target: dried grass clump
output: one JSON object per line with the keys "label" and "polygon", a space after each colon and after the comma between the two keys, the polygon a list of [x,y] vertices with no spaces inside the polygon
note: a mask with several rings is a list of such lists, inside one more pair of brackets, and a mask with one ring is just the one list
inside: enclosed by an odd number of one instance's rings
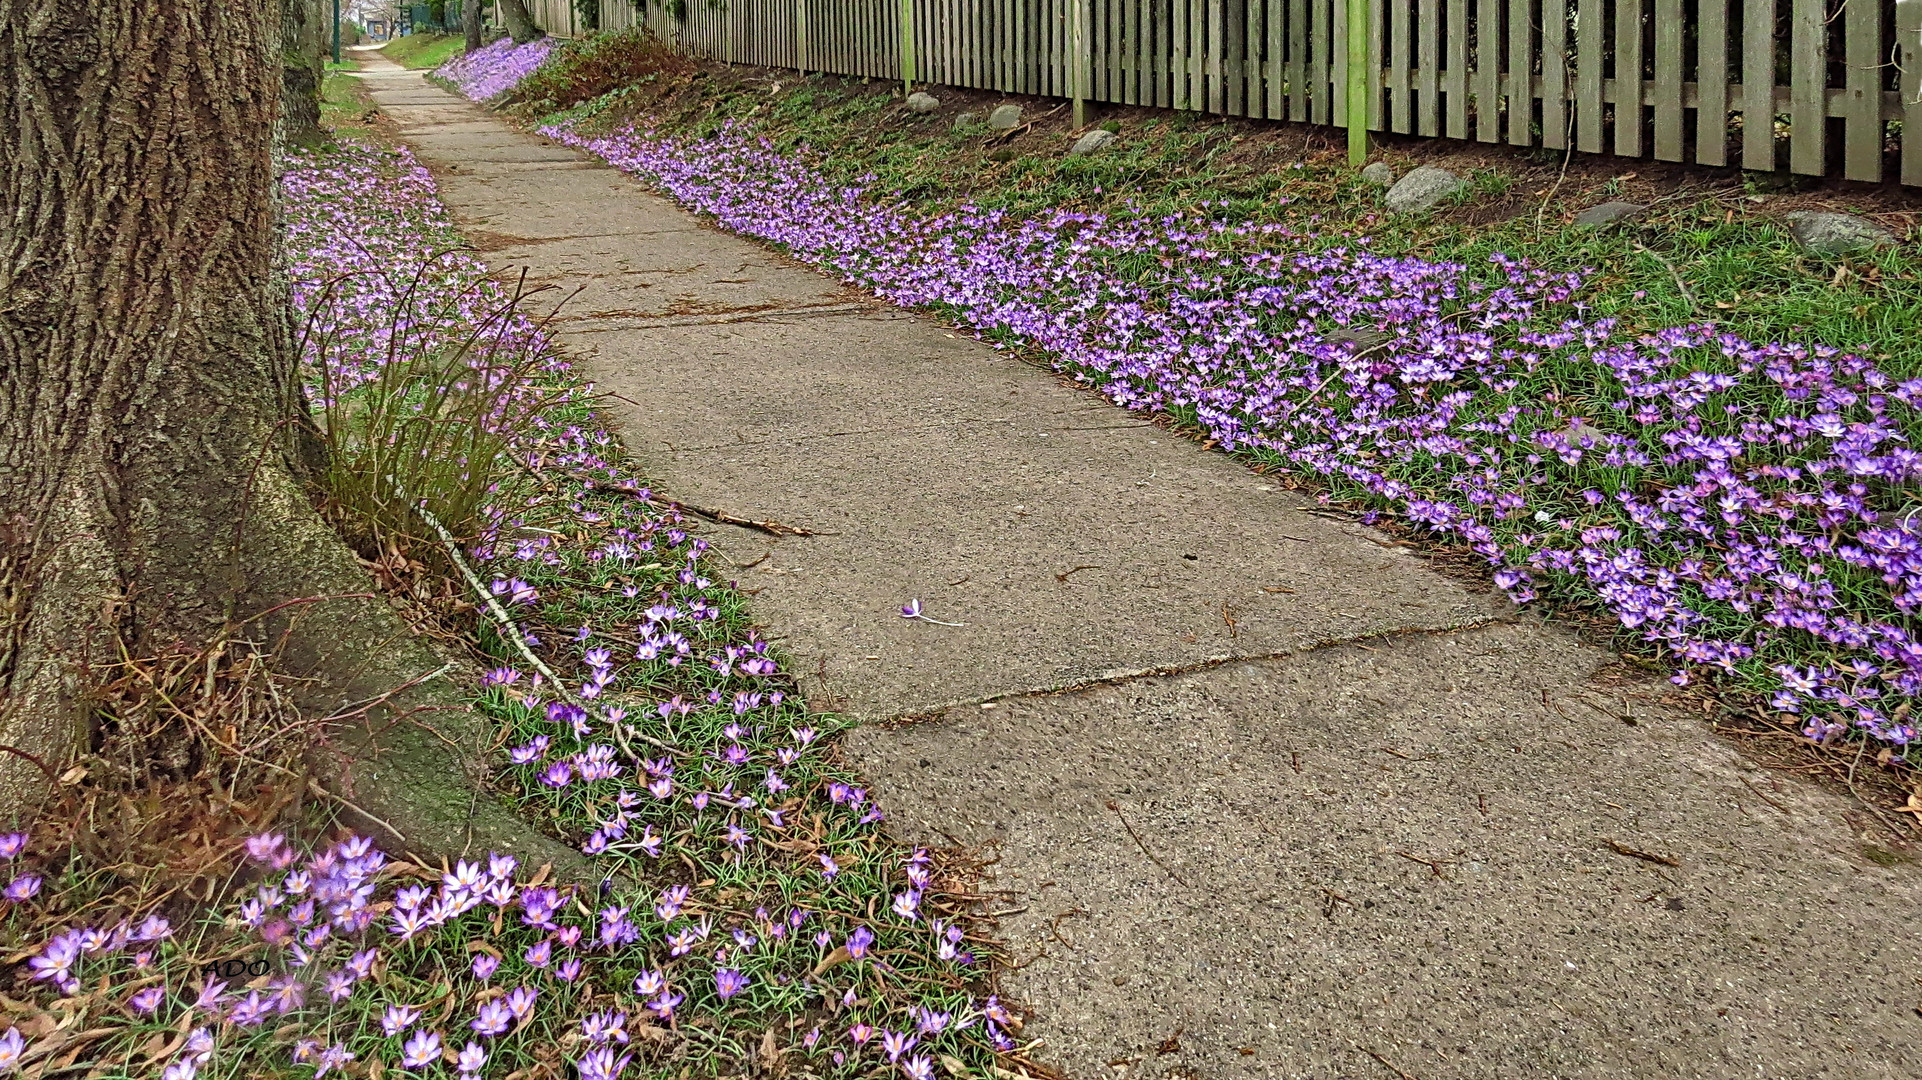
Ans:
{"label": "dried grass clump", "polygon": [[566,44],[555,56],[512,89],[504,100],[526,111],[540,113],[569,108],[621,88],[647,81],[690,77],[697,69],[692,61],[645,28],[637,26],[613,33],[598,35]]}

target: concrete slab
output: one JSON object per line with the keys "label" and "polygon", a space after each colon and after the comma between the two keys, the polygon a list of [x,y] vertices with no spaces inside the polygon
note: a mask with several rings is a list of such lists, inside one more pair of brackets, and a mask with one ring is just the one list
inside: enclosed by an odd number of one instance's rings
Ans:
{"label": "concrete slab", "polygon": [[[717,541],[757,592],[756,613],[793,655],[811,703],[880,719],[1147,670],[1272,654],[1383,632],[1464,625],[1499,616],[1506,601],[1466,592],[1365,530],[1300,512],[1301,504],[1224,458],[1167,435],[984,345],[888,308],[746,240],[713,230],[609,167],[553,171],[557,159],[587,160],[487,118],[483,110],[422,92],[419,75],[395,70],[368,74],[371,93],[442,182],[443,196],[496,267],[529,266],[532,279],[575,293],[560,324],[561,343],[612,398],[624,435],[674,497],[746,518],[806,526],[821,535],[781,538],[717,528]],[[913,598],[954,628],[901,619],[900,607]]]}
{"label": "concrete slab", "polygon": [[[1418,627],[1456,626],[1496,617],[1498,597],[1472,595],[1358,528],[1302,513],[1303,504],[1259,477],[982,346],[917,318],[836,315],[578,336],[599,385],[639,404],[621,414],[633,447],[689,502],[821,531],[804,538],[725,533],[719,543],[757,594],[756,612],[797,655],[811,695],[866,718],[880,718],[1009,694],[1077,685],[1119,674],[1291,651],[1324,642]],[[953,627],[901,619],[898,609],[912,598]]]}
{"label": "concrete slab", "polygon": [[[946,722],[856,731],[846,748],[904,837],[931,844],[987,845],[1016,964],[1002,986],[1036,1011],[1023,1036],[1046,1038],[1038,1056],[1077,1078],[1391,1078],[1369,1051],[1419,1078],[1912,1077],[1922,1075],[1922,936],[1915,933],[1922,892],[1913,866],[1884,867],[1865,859],[1839,799],[1763,774],[1648,687],[1609,679],[1609,657],[1540,627],[1509,624],[1450,634],[1414,635],[952,714]],[[1610,842],[1677,862],[1671,866],[1618,853]]]}

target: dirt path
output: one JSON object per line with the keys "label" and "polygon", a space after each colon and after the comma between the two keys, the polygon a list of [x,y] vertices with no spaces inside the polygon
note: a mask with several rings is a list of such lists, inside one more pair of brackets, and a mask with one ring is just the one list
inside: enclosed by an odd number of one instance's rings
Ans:
{"label": "dirt path", "polygon": [[[1758,770],[1600,652],[1443,576],[1371,531],[1308,513],[1298,496],[929,320],[893,310],[699,221],[601,163],[526,134],[394,67],[366,77],[489,260],[574,291],[559,338],[615,401],[627,441],[677,499],[737,516],[807,528],[809,537],[716,526],[711,531],[818,706],[917,725],[869,724],[848,746],[908,838],[989,846],[1018,968],[1003,988],[1034,1006],[1035,1055],[1082,1080],[1152,1077],[1910,1077],[1922,1075],[1922,884],[1838,798]],[[952,627],[899,618],[910,598]]]}

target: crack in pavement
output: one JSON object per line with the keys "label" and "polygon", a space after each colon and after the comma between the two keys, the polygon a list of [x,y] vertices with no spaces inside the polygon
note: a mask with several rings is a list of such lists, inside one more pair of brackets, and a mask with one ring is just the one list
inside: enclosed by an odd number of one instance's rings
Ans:
{"label": "crack in pavement", "polygon": [[690,446],[662,443],[672,452],[679,453],[727,449],[745,446],[757,446],[784,441],[795,442],[876,434],[894,434],[921,431],[930,431],[969,424],[1014,423],[1014,418],[964,418],[959,420],[920,425],[896,426],[788,436],[770,436],[739,440],[731,443]]}
{"label": "crack in pavement", "polygon": [[[702,315],[626,316],[620,321],[595,315],[569,316],[557,320],[566,324],[570,333],[601,333],[692,326],[756,322],[795,318],[809,318],[827,315],[871,312],[885,318],[892,318],[876,305],[860,304],[838,304],[806,307],[782,308]],[[604,322],[608,325],[594,325]]]}
{"label": "crack in pavement", "polygon": [[1027,689],[951,701],[911,712],[871,721],[867,725],[884,730],[941,722],[950,710],[1005,702],[1072,695],[1103,687],[1124,685],[1150,679],[1170,678],[1232,666],[1302,657],[1329,650],[1392,638],[1445,636],[1518,621],[1512,614],[1463,620],[1445,625],[1393,627],[1342,637],[1325,639],[1295,648],[1252,654],[1222,654],[1184,663],[1113,671],[1053,687]]}

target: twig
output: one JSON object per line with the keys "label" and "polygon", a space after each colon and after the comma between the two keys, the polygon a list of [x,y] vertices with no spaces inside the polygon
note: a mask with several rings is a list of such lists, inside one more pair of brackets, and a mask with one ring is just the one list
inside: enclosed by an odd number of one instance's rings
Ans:
{"label": "twig", "polygon": [[1438,877],[1444,876],[1440,863],[1420,857],[1404,851],[1396,850],[1395,854],[1408,860],[1428,866],[1433,874]]}
{"label": "twig", "polygon": [[404,844],[410,842],[399,830],[383,819],[369,812],[344,796],[328,790],[309,776],[308,781],[309,790],[317,796],[337,801],[371,821],[385,828]]}
{"label": "twig", "polygon": [[1355,1047],[1394,1073],[1403,1080],[1417,1080],[1413,1076],[1394,1065],[1380,1054],[1374,1050],[1356,1043]]}
{"label": "twig", "polygon": [[572,696],[561,679],[535,654],[498,600],[481,581],[459,550],[459,544],[437,517],[423,506],[417,510],[424,520],[437,532],[444,548],[468,584],[482,600],[486,610],[490,613],[508,640],[535,670],[553,684],[557,693],[572,700]]}
{"label": "twig", "polygon": [[1604,840],[1604,845],[1619,854],[1649,862],[1672,867],[1680,867],[1679,861],[1668,857],[1634,848],[1610,838]]}
{"label": "twig", "polygon": [[59,786],[59,775],[41,758],[29,752],[10,745],[0,744],[0,752],[6,752],[25,759],[40,768],[54,786]]}
{"label": "twig", "polygon": [[[496,598],[480,580],[459,550],[458,541],[426,507],[418,507],[418,513],[437,532],[445,549],[469,585],[481,599],[502,633],[532,666],[553,685],[555,693],[579,707],[580,702],[567,688],[566,684],[537,656]],[[627,732],[623,723],[613,722],[612,727],[616,740],[631,759],[639,759],[626,741]],[[630,732],[633,736],[674,755],[684,753],[676,747],[639,732]]]}
{"label": "twig", "polygon": [[763,531],[773,535],[813,536],[833,534],[785,524],[777,521],[747,519],[722,511],[677,501],[665,502],[643,493],[644,489],[627,484],[596,483],[595,489],[613,491],[624,494],[661,509],[680,509],[715,522]]}
{"label": "twig", "polygon": [[1785,814],[1791,813],[1788,809],[1762,792],[1745,778],[1743,778],[1743,783],[1764,802]]}
{"label": "twig", "polygon": [[1121,809],[1113,799],[1105,801],[1107,808],[1114,811],[1126,830],[1146,856],[1181,885],[1188,887],[1189,883],[1159,859],[1148,847],[1127,821]]}
{"label": "twig", "polygon": [[1706,313],[1687,285],[1676,267],[1668,259],[1638,242],[1633,243],[1637,249],[1661,262],[1669,271],[1683,297],[1697,315],[1706,317]]}

